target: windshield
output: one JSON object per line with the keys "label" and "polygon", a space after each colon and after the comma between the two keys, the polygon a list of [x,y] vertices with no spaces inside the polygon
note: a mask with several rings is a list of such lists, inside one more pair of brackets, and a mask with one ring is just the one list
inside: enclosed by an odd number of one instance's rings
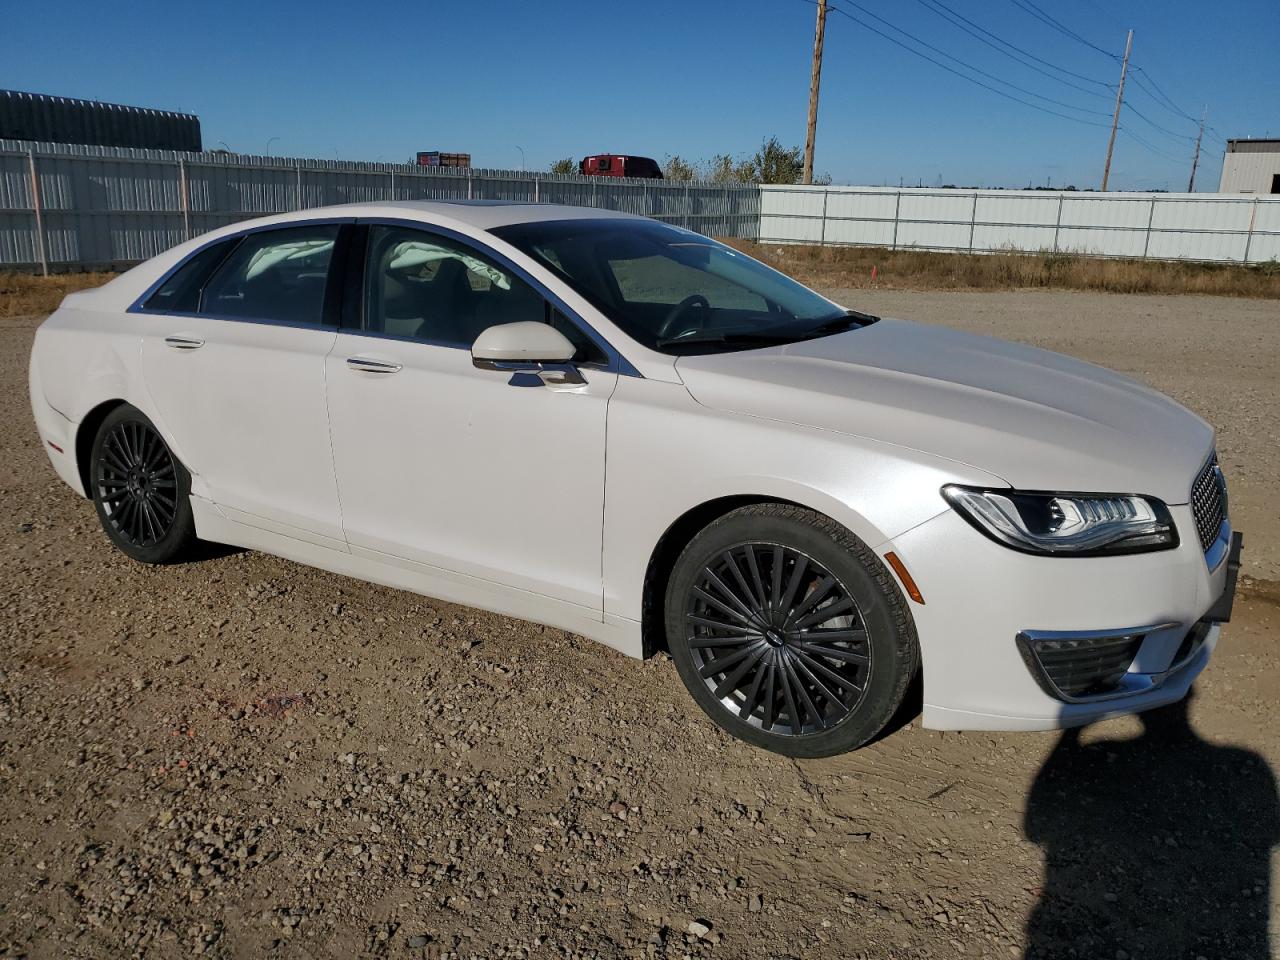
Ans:
{"label": "windshield", "polygon": [[494,229],[493,233],[550,268],[630,336],[647,347],[669,354],[723,352],[807,339],[864,325],[875,319],[842,309],[795,281],[729,247],[692,232],[654,221],[634,219],[588,219],[518,224]]}

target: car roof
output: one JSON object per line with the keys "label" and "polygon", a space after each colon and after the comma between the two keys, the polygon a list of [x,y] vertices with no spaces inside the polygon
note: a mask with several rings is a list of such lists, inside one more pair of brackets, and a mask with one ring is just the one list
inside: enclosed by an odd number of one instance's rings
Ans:
{"label": "car roof", "polygon": [[306,209],[270,218],[272,222],[281,223],[338,217],[356,217],[413,219],[443,225],[459,225],[485,230],[514,224],[581,219],[646,219],[637,215],[601,208],[508,200],[476,199],[472,200],[438,200],[365,202]]}
{"label": "car roof", "polygon": [[241,221],[223,226],[167,250],[94,290],[93,298],[106,309],[124,309],[170,269],[199,248],[219,239],[252,230],[324,220],[363,218],[419,221],[424,224],[471,232],[522,223],[598,219],[623,219],[643,221],[648,218],[609,209],[516,201],[479,199],[475,200],[443,200],[364,202],[303,209]]}

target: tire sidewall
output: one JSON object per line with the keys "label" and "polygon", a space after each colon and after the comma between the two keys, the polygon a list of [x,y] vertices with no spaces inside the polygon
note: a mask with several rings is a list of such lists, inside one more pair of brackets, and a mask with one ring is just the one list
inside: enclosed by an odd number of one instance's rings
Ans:
{"label": "tire sidewall", "polygon": [[[163,564],[175,562],[185,554],[195,541],[194,519],[190,502],[190,474],[176,456],[152,421],[137,408],[124,404],[111,411],[99,426],[91,450],[91,461],[88,466],[89,492],[104,531],[118,549],[133,559],[150,564]],[[121,423],[139,423],[154,432],[161,440],[174,464],[176,505],[174,522],[163,538],[151,545],[144,547],[135,545],[117,531],[108,516],[100,497],[97,485],[97,467],[105,440],[112,430]]]}
{"label": "tire sidewall", "polygon": [[[769,750],[793,757],[824,757],[851,750],[867,742],[883,729],[900,703],[915,663],[914,656],[904,656],[904,647],[915,645],[914,629],[906,638],[901,635],[899,610],[905,610],[905,602],[890,579],[888,586],[898,594],[892,598],[882,584],[887,574],[878,558],[848,531],[843,532],[860,549],[862,560],[848,546],[833,539],[829,531],[787,513],[768,514],[746,508],[721,518],[695,537],[678,558],[668,585],[665,620],[668,647],[681,678],[696,701],[720,727],[736,737]],[[685,637],[684,619],[688,594],[707,562],[728,548],[747,542],[775,543],[798,550],[825,566],[854,599],[868,633],[871,661],[865,694],[850,715],[830,730],[799,736],[773,734],[743,721],[725,709],[699,675],[697,663]],[[796,508],[795,515],[818,516]],[[867,559],[881,569],[869,569]]]}

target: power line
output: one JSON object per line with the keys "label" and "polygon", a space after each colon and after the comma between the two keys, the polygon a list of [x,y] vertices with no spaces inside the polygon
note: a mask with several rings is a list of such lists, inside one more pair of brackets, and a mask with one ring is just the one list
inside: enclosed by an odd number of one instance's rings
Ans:
{"label": "power line", "polygon": [[[1114,85],[1068,70],[1038,56],[996,35],[938,0],[916,0],[921,4],[985,44],[1016,61],[1056,81],[1086,93],[1106,98],[1107,94],[1083,86],[1055,75],[1037,64],[1042,64],[1069,76],[1091,83],[1108,90],[1114,90]],[[1027,58],[1037,63],[1029,62]]]}
{"label": "power line", "polygon": [[1154,129],[1174,139],[1190,143],[1194,141],[1196,137],[1180,134],[1152,121],[1152,120],[1133,106],[1131,102],[1126,104],[1130,111]]}
{"label": "power line", "polygon": [[1042,95],[978,68],[956,57],[899,27],[853,0],[840,0],[891,29],[907,37],[924,47],[982,76],[1029,96],[1069,109],[1100,116],[1108,116],[1105,112],[1083,107]]}
{"label": "power line", "polygon": [[[1134,77],[1140,88],[1152,98],[1154,102],[1173,113],[1193,123],[1199,124],[1200,120],[1184,110],[1165,93],[1156,82],[1149,71],[1140,66],[1133,68],[1145,77],[1145,82],[1142,78]],[[1208,133],[1215,139],[1225,144],[1226,140],[1216,129],[1210,126],[1204,126],[1204,132]]]}
{"label": "power line", "polygon": [[[952,67],[886,33],[829,0],[804,0],[819,8],[819,18],[815,36],[814,77],[812,82],[808,138],[806,148],[806,166],[811,165],[817,77],[821,59],[822,30],[827,10],[841,14],[876,35],[954,75],[1005,98],[1056,117],[1088,125],[1102,127],[1107,125],[1058,112],[1005,92]],[[986,72],[898,27],[853,0],[840,0],[924,48],[930,50],[970,71],[1033,97],[1086,113],[1101,113],[1046,97]],[[1185,160],[1156,146],[1126,126],[1119,126],[1119,114],[1123,104],[1124,79],[1129,63],[1132,41],[1130,30],[1122,67],[1120,83],[1116,88],[1117,100],[1101,190],[1107,190],[1107,180],[1116,133],[1120,132],[1152,154],[1172,162],[1181,163]],[[961,21],[1009,48],[1058,69],[1062,69],[1005,41],[952,10],[939,0],[919,0],[924,6],[978,39],[1027,66],[1034,66],[987,41],[962,25]],[[1192,162],[1192,190],[1194,186],[1195,169],[1200,150],[1200,139],[1207,128],[1200,120],[1200,137],[1194,138],[1179,134],[1154,122],[1130,103],[1129,108],[1136,116],[1155,129],[1176,140],[1196,143],[1196,158]],[[1089,47],[1094,46],[1057,23],[1030,0],[1011,0],[1015,4]],[[1150,79],[1150,73],[1135,66],[1135,81],[1156,103],[1180,116],[1186,115],[1150,80],[1163,101],[1136,76],[1139,70]],[[1080,75],[1075,75],[1105,87],[1110,86]],[[1076,86],[1039,70],[1051,78],[1072,86]]]}
{"label": "power line", "polygon": [[1144,75],[1156,93],[1152,94],[1164,103],[1173,112],[1195,123],[1198,119],[1177,105],[1163,90],[1147,70],[1140,66],[1135,66],[1134,70]]}
{"label": "power line", "polygon": [[1184,111],[1159,90],[1154,81],[1150,78],[1150,74],[1140,66],[1134,66],[1135,82],[1157,105],[1181,118],[1194,122],[1198,122],[1197,118]]}
{"label": "power line", "polygon": [[1152,153],[1164,158],[1178,163],[1182,163],[1186,161],[1186,157],[1179,157],[1164,151],[1135,133],[1128,128],[1120,127],[1119,129],[1128,137],[1136,142]]}
{"label": "power line", "polygon": [[[1110,125],[1058,112],[1001,90],[958,70],[896,38],[832,2],[828,2],[827,9],[846,17],[870,32],[954,75],[1000,96],[1044,113],[1085,125],[1106,127]],[[985,72],[937,48],[865,9],[853,0],[841,0],[927,49],[932,50],[974,72],[1033,96],[1041,96]],[[1117,129],[1149,152],[1171,161],[1180,163],[1186,160],[1161,149],[1127,127],[1117,125]],[[1132,112],[1141,119],[1176,139],[1190,141],[1195,138],[1183,137],[1156,124],[1127,103]],[[810,5],[819,6],[818,0],[802,0]],[[1073,109],[1084,109],[1068,105]]]}
{"label": "power line", "polygon": [[[1140,89],[1157,105],[1181,118],[1186,119],[1198,125],[1200,120],[1183,111],[1159,89],[1149,72],[1139,66],[1134,66],[1134,70],[1141,73],[1146,79],[1135,74],[1134,80]],[[1204,130],[1211,138],[1225,144],[1226,140],[1216,129],[1210,126],[1205,126]]]}
{"label": "power line", "polygon": [[1206,132],[1210,132],[1215,139],[1221,142],[1224,146],[1229,143],[1228,139],[1215,128],[1211,126],[1206,126]]}
{"label": "power line", "polygon": [[1013,4],[1047,25],[1068,37],[1114,60],[1120,60],[1118,56],[1092,43],[1057,20],[1040,8],[1031,0],[1010,0]]}
{"label": "power line", "polygon": [[1106,19],[1115,27],[1121,31],[1127,28],[1101,4],[1096,0],[1085,0],[1085,2]]}
{"label": "power line", "polygon": [[[1165,93],[1149,71],[1136,64],[1133,68],[1135,84],[1163,108],[1193,123],[1199,123],[1197,118],[1181,107]],[[1115,59],[1120,58],[1089,41],[1053,17],[1033,0],[1010,0],[1013,4],[1047,25],[1089,48]],[[1130,105],[1130,109],[1153,128],[1170,136],[1190,142],[1196,138],[1168,130],[1135,109]],[[1214,128],[1209,127],[1205,130],[1225,144],[1225,140]]]}
{"label": "power line", "polygon": [[[832,4],[830,9],[852,20],[871,32],[958,76],[1008,99],[1059,117],[1081,123],[1098,126],[1103,124],[1062,113],[1010,94],[959,71],[889,35],[841,7]],[[925,48],[931,50],[973,72],[1032,97],[1084,113],[1106,116],[1103,112],[1080,107],[1044,96],[983,71],[892,24],[851,0],[841,0]],[[811,3],[816,0],[804,0]]]}

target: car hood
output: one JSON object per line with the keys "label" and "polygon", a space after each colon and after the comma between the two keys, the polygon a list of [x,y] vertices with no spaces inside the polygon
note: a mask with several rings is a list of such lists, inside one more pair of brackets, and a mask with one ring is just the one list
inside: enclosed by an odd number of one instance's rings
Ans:
{"label": "car hood", "polygon": [[1018,489],[1149,494],[1170,503],[1187,503],[1193,478],[1213,448],[1213,429],[1202,419],[1160,393],[1105,368],[1037,348],[928,325],[888,319],[841,334],[778,347],[678,359],[677,369],[694,399],[710,408],[841,432],[911,448],[980,468]]}

